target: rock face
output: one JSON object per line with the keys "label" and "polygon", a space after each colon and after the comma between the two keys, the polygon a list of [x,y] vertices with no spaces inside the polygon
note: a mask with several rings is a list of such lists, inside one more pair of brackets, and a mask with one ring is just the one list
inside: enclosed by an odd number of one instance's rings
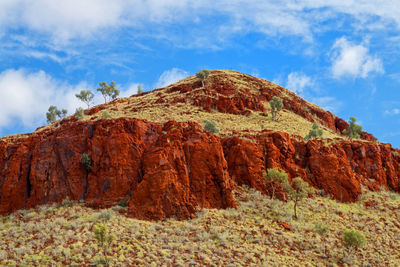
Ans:
{"label": "rock face", "polygon": [[[150,219],[162,219],[172,216],[182,219],[190,216],[195,211],[196,206],[219,208],[235,207],[232,191],[234,184],[230,178],[222,147],[217,137],[201,129],[197,124],[169,122],[163,125],[134,119],[117,119],[88,122],[65,123],[58,128],[33,134],[17,143],[0,142],[0,214],[6,214],[22,208],[30,208],[40,204],[58,202],[67,197],[74,200],[82,200],[93,206],[106,206],[115,205],[119,200],[130,197],[129,213],[137,218]],[[88,153],[92,162],[92,167],[89,172],[81,162],[82,153]]]}
{"label": "rock face", "polygon": [[[341,201],[355,201],[361,192],[361,184],[374,191],[382,186],[400,192],[400,151],[388,145],[361,141],[327,140],[311,140],[306,142],[292,138],[286,133],[264,131],[257,135],[241,139],[237,137],[221,138],[203,130],[201,126],[193,122],[179,123],[172,121],[162,124],[149,122],[144,120],[120,118],[116,119],[80,122],[66,121],[57,128],[44,129],[33,134],[11,139],[1,139],[0,144],[0,214],[6,214],[22,208],[30,208],[40,204],[58,202],[68,197],[74,200],[84,200],[90,206],[105,207],[117,204],[122,199],[129,200],[128,214],[137,218],[155,220],[173,216],[180,219],[189,218],[195,211],[197,207],[224,208],[237,206],[231,191],[238,185],[248,185],[268,195],[270,186],[266,184],[262,176],[267,168],[280,168],[286,170],[290,178],[301,176],[313,186]],[[81,159],[84,152],[91,158],[91,169],[87,170]],[[285,200],[285,194],[279,189],[276,195]]]}

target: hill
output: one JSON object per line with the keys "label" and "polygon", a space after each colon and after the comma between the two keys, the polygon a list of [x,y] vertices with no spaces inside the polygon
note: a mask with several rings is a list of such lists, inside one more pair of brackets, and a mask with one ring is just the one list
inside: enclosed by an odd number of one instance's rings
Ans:
{"label": "hill", "polygon": [[[344,120],[308,102],[286,89],[270,82],[233,71],[212,71],[203,88],[199,78],[192,76],[166,87],[120,99],[88,109],[81,120],[74,115],[37,129],[34,133],[4,137],[0,141],[0,232],[0,264],[50,265],[57,262],[66,265],[86,265],[99,262],[98,247],[94,242],[93,227],[111,212],[108,207],[117,212],[112,220],[104,223],[117,235],[112,250],[112,262],[136,265],[209,265],[214,264],[232,266],[284,263],[290,266],[313,265],[319,262],[328,265],[352,263],[351,257],[345,253],[341,244],[344,227],[358,229],[366,233],[367,241],[379,240],[379,244],[368,244],[364,253],[356,252],[360,263],[380,265],[383,261],[394,267],[398,261],[398,246],[389,244],[399,236],[398,211],[400,186],[400,151],[377,141],[371,134],[363,132],[360,139],[352,140],[341,133],[350,126]],[[305,200],[307,207],[302,207],[299,221],[292,218],[292,203],[269,199],[272,184],[265,181],[262,174],[269,168],[279,168],[286,171],[291,179],[300,176],[317,190],[316,197]],[[326,245],[328,252],[321,250],[321,242],[312,228],[317,221],[331,226]],[[271,119],[270,101],[276,95],[284,101],[278,122]],[[322,138],[303,140],[315,121],[323,126],[324,134]],[[204,129],[204,120],[217,121],[219,133],[212,133]],[[282,200],[288,200],[285,192],[278,186],[276,196]],[[180,246],[172,247],[164,243],[172,237]],[[200,241],[196,251],[188,250],[186,243],[191,246]],[[174,232],[178,227],[183,227],[181,232]],[[94,209],[107,209],[96,213]]]}

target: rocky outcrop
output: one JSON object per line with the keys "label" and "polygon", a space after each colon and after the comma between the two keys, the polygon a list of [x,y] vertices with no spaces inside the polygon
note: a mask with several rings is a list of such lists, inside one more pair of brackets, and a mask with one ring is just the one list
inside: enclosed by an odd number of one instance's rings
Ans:
{"label": "rocky outcrop", "polygon": [[[163,125],[135,119],[116,119],[68,123],[62,124],[59,128],[44,130],[33,134],[17,143],[0,141],[0,214],[6,214],[22,208],[30,208],[43,203],[59,202],[68,197],[73,200],[83,200],[93,206],[106,206],[115,205],[119,200],[129,198],[129,213],[137,218],[150,219],[162,219],[172,216],[182,219],[190,216],[195,210],[196,206],[202,207],[219,208],[235,207],[232,191],[234,184],[230,178],[219,139],[193,123],[182,123],[170,122]],[[81,162],[82,153],[87,153],[91,159],[92,166],[89,172]]]}
{"label": "rocky outcrop", "polygon": [[[299,175],[315,187],[341,201],[355,201],[361,192],[362,184],[373,191],[383,187],[400,192],[400,151],[388,145],[362,141],[350,141],[339,139],[311,140],[305,143],[301,138],[291,137],[285,133],[266,131],[243,138],[235,137],[220,138],[214,134],[204,131],[201,126],[193,122],[181,123],[173,121],[162,124],[143,120],[121,118],[117,119],[77,122],[65,121],[57,128],[45,128],[30,135],[1,139],[0,144],[0,214],[6,214],[22,208],[30,208],[40,204],[60,202],[67,197],[73,200],[83,200],[89,205],[96,207],[105,207],[117,204],[122,199],[129,199],[128,214],[137,218],[153,220],[175,217],[181,219],[188,218],[195,212],[196,207],[219,208],[236,207],[232,192],[236,185],[245,184],[269,195],[270,184],[266,184],[262,176],[268,167],[284,169],[291,179]],[[87,169],[82,162],[82,156],[86,152],[91,160],[91,168]],[[281,199],[286,199],[283,191],[279,188],[277,194]]]}

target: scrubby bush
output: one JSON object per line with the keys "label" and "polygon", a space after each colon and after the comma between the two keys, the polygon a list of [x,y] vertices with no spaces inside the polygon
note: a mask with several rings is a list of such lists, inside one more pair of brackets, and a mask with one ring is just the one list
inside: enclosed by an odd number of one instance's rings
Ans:
{"label": "scrubby bush", "polygon": [[304,138],[306,141],[310,139],[315,138],[322,137],[323,133],[323,130],[319,127],[318,123],[314,122],[314,123],[311,130],[309,132]]}
{"label": "scrubby bush", "polygon": [[108,258],[108,250],[114,239],[114,235],[110,234],[108,229],[106,225],[102,224],[98,224],[94,226],[94,232],[96,240],[102,250],[103,256],[103,260],[102,258],[101,264],[108,266],[110,262]]}
{"label": "scrubby bush", "polygon": [[217,122],[214,121],[204,120],[204,129],[206,129],[208,131],[216,134],[219,133],[218,125]]}
{"label": "scrubby bush", "polygon": [[101,221],[105,223],[109,221],[114,215],[115,214],[114,211],[110,209],[105,209],[107,210],[103,210],[96,215],[94,219],[97,221]]}
{"label": "scrubby bush", "polygon": [[351,250],[360,248],[364,246],[366,242],[366,239],[363,233],[359,231],[355,230],[345,230],[343,234],[343,242],[344,246]]}
{"label": "scrubby bush", "polygon": [[202,83],[202,87],[204,87],[204,82],[208,77],[210,73],[209,72],[207,69],[202,69],[204,70],[200,70],[196,75],[196,77],[200,78]]}
{"label": "scrubby bush", "polygon": [[294,218],[298,220],[297,211],[297,207],[300,201],[304,198],[309,194],[314,192],[314,189],[308,185],[308,183],[304,181],[301,177],[297,177],[292,180],[292,184],[286,182],[282,184],[290,200],[294,201]]}
{"label": "scrubby bush", "polygon": [[270,102],[269,100],[269,102],[271,109],[272,119],[273,121],[277,121],[278,119],[277,114],[278,116],[278,112],[282,110],[283,104],[282,99],[276,96],[274,96]]}
{"label": "scrubby bush", "polygon": [[75,112],[75,116],[78,120],[82,120],[84,117],[84,112],[83,108],[79,107],[80,108],[77,108]]}
{"label": "scrubby bush", "polygon": [[123,207],[127,207],[129,203],[129,200],[127,199],[121,199],[119,202],[119,206]]}
{"label": "scrubby bush", "polygon": [[320,235],[323,243],[323,248],[324,254],[326,254],[325,237],[326,234],[329,230],[329,226],[326,225],[320,222],[318,222],[314,224],[314,232]]}
{"label": "scrubby bush", "polygon": [[343,129],[343,134],[347,135],[348,137],[356,139],[360,138],[360,134],[363,130],[362,126],[357,124],[356,123],[356,118],[354,117],[350,117],[349,124],[349,128],[344,130]]}
{"label": "scrubby bush", "polygon": [[272,200],[275,196],[275,192],[278,185],[278,184],[287,183],[288,181],[288,174],[283,170],[281,170],[277,168],[269,168],[266,173],[263,173],[263,176],[266,181],[270,183],[271,191],[271,198]]}
{"label": "scrubby bush", "polygon": [[83,163],[85,167],[88,172],[91,170],[92,166],[91,160],[89,155],[87,153],[83,153],[81,158],[82,162]]}

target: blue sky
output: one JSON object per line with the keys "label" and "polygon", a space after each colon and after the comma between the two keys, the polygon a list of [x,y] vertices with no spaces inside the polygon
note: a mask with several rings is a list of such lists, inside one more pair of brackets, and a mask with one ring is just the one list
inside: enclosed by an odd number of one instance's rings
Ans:
{"label": "blue sky", "polygon": [[[73,95],[83,89],[95,90],[99,82],[115,80],[124,97],[134,94],[139,83],[147,91],[168,84],[195,73],[201,69],[232,69],[272,81],[288,88],[310,101],[347,120],[354,115],[367,131],[373,133],[380,141],[392,143],[396,147],[400,147],[400,12],[396,1],[384,0],[328,0],[324,1],[310,0],[273,1],[265,0],[222,0],[218,1],[202,0],[59,0],[0,0],[0,136],[14,133],[29,132],[45,124],[45,113],[52,103],[73,113],[78,106],[85,107]],[[100,95],[96,100],[97,104],[103,102]]]}

